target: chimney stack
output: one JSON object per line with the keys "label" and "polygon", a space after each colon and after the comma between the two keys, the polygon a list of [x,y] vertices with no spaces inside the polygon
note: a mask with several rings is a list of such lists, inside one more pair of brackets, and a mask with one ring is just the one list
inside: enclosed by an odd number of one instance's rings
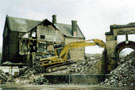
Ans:
{"label": "chimney stack", "polygon": [[72,21],[72,34],[73,36],[77,36],[77,21],[73,20]]}
{"label": "chimney stack", "polygon": [[55,24],[57,23],[56,16],[57,15],[53,15],[52,18],[52,23]]}

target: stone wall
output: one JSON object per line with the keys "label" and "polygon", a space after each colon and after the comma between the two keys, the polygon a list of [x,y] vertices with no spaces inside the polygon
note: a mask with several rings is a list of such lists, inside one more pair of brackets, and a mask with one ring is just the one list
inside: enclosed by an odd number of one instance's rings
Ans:
{"label": "stone wall", "polygon": [[[75,48],[71,50],[70,51],[70,56],[71,60],[76,61],[80,60],[84,60],[85,51],[85,47],[80,47],[82,48]],[[79,38],[72,38],[68,37],[70,38],[66,37],[65,40],[65,44],[68,44],[70,42],[83,40],[85,39]]]}
{"label": "stone wall", "polygon": [[23,60],[22,56],[19,55],[19,40],[18,42],[19,38],[18,37],[19,33],[17,32],[12,32],[14,31],[10,32],[9,39],[9,41],[8,46],[9,44],[8,53],[8,60],[12,62],[17,63],[24,61]]}
{"label": "stone wall", "polygon": [[[106,45],[107,55],[106,68],[108,72],[109,70],[109,72],[116,68],[117,67],[118,59],[119,52],[116,51],[120,51],[120,50],[128,47],[129,48],[133,48],[132,46],[134,45],[129,43],[131,42],[128,40],[128,35],[131,34],[135,34],[135,31],[134,24],[128,24],[126,25],[114,25],[110,26],[110,32],[106,32]],[[125,35],[125,41],[123,41],[124,45],[122,47],[122,44],[119,48],[118,45],[119,45],[117,40],[117,36],[119,35]]]}
{"label": "stone wall", "polygon": [[[52,26],[45,26],[39,25],[37,28],[37,39],[40,40],[54,41],[55,42],[60,43],[64,42],[64,36],[60,33],[61,32],[57,30]],[[43,38],[42,36],[43,34]]]}

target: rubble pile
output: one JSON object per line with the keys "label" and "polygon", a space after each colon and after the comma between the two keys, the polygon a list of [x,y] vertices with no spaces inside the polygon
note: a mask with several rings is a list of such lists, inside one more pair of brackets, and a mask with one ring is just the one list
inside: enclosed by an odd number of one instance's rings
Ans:
{"label": "rubble pile", "polygon": [[135,51],[132,52],[124,58],[125,62],[121,64],[114,70],[110,73],[112,75],[110,77],[106,79],[102,84],[101,82],[101,85],[105,85],[109,86],[107,85],[116,86],[125,86],[125,87],[129,86],[130,88],[130,86],[134,87],[135,85]]}
{"label": "rubble pile", "polygon": [[37,85],[41,84],[39,85],[44,84],[48,84],[50,83],[48,79],[45,76],[45,75],[50,74],[75,74],[77,73],[82,74],[95,73],[97,69],[95,65],[100,60],[101,56],[102,55],[93,55],[91,56],[92,55],[88,56],[87,55],[86,60],[83,60],[77,63],[69,65],[66,69],[57,71],[55,72],[48,73],[44,71],[43,73],[43,69],[39,69],[42,68],[38,65],[37,65],[34,67],[25,69],[20,72],[23,72],[21,75],[14,79],[13,82],[17,84],[39,84]]}
{"label": "rubble pile", "polygon": [[2,84],[6,83],[6,82],[8,79],[8,75],[6,75],[1,69],[0,72],[0,84]]}
{"label": "rubble pile", "polygon": [[94,54],[92,55],[87,55],[85,60],[82,60],[79,62],[69,65],[66,69],[54,72],[51,73],[54,74],[58,74],[56,73],[67,74],[93,74],[94,72],[94,74],[98,73],[98,64],[101,59],[101,55],[99,54]]}
{"label": "rubble pile", "polygon": [[47,79],[44,77],[45,73],[38,73],[34,70],[36,69],[30,68],[23,73],[23,74],[16,78],[15,78],[13,82],[19,84],[17,83],[22,84],[44,84],[48,83]]}
{"label": "rubble pile", "polygon": [[44,84],[48,81],[44,78],[43,79],[44,75],[45,74],[37,74],[35,75],[31,73],[28,75],[28,74],[24,76],[20,76],[20,77],[15,79],[14,82],[14,83],[19,84]]}
{"label": "rubble pile", "polygon": [[83,61],[76,64],[74,64],[69,67],[68,68],[70,73],[76,73],[83,74],[87,74],[96,73],[96,68],[95,67],[99,60],[100,59],[97,59],[93,58],[95,59],[91,59],[87,60],[89,59]]}

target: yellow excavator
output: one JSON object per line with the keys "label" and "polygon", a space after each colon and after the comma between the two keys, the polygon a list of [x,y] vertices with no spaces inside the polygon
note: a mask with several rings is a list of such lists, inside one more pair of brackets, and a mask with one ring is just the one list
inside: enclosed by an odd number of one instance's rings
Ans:
{"label": "yellow excavator", "polygon": [[40,61],[40,66],[44,67],[48,67],[57,65],[57,63],[59,67],[59,63],[60,64],[68,62],[69,52],[71,49],[76,48],[88,46],[93,46],[97,45],[103,48],[107,47],[106,46],[105,44],[102,40],[96,39],[92,39],[90,40],[85,40],[81,41],[71,42],[67,44],[62,48],[56,48],[55,51],[55,56],[53,56],[46,58],[41,58]]}

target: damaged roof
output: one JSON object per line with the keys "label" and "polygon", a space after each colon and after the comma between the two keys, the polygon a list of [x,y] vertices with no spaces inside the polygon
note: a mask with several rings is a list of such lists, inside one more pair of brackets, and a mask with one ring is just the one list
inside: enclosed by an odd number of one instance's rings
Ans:
{"label": "damaged roof", "polygon": [[42,21],[33,20],[20,18],[7,16],[7,20],[8,22],[9,28],[11,31],[24,32],[28,32],[28,30],[29,30],[34,26],[40,22]]}
{"label": "damaged roof", "polygon": [[[73,37],[72,36],[72,25],[66,24],[57,23],[55,26],[60,30],[60,32],[67,36]],[[77,37],[83,37],[84,39],[84,36],[81,31],[79,27],[77,27]]]}
{"label": "damaged roof", "polygon": [[[6,17],[7,19],[8,25],[10,30],[12,31],[21,32],[28,32],[29,31],[41,23],[45,21],[46,20],[41,21],[35,20],[26,19],[14,17],[8,16]],[[65,24],[58,23],[54,25],[60,32],[66,36],[72,37],[72,25],[66,24]],[[85,38],[84,37],[84,36],[79,27],[77,27],[77,34],[78,32],[77,37]],[[50,22],[49,19],[48,22]]]}

